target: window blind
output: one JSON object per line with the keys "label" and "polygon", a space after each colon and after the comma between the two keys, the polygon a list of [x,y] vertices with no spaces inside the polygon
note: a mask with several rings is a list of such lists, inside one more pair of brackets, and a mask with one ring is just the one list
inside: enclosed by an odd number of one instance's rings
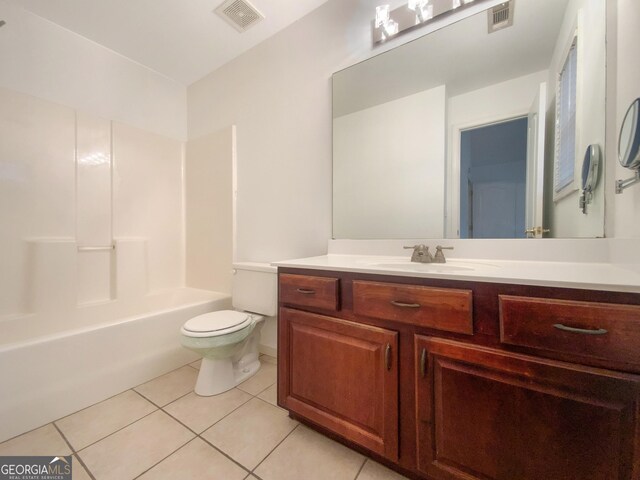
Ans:
{"label": "window blind", "polygon": [[556,120],[556,156],[554,189],[556,193],[571,184],[574,180],[576,139],[576,101],[577,79],[577,40],[575,38],[559,76],[558,85]]}

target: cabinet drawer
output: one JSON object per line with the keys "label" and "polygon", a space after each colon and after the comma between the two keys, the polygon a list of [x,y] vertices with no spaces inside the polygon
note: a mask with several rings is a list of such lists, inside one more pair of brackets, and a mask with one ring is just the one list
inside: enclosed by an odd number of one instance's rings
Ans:
{"label": "cabinet drawer", "polygon": [[472,306],[472,291],[466,290],[437,288],[389,283],[382,283],[366,281],[353,281],[353,309],[355,314],[453,332],[473,335]]}
{"label": "cabinet drawer", "polygon": [[508,344],[555,352],[574,354],[589,358],[640,365],[640,306],[573,301],[499,295],[501,342]]}
{"label": "cabinet drawer", "polygon": [[279,294],[280,302],[284,304],[313,307],[321,309],[335,311],[339,309],[339,279],[335,278],[292,274],[279,274]]}

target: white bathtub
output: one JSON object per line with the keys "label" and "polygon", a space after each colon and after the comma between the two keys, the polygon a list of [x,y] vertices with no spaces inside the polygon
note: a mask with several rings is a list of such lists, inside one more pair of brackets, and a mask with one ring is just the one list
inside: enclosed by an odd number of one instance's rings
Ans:
{"label": "white bathtub", "polygon": [[135,303],[108,302],[98,305],[80,307],[72,312],[53,314],[48,318],[34,315],[7,318],[0,320],[0,442],[86,407],[169,371],[198,358],[195,354],[181,347],[179,339],[179,329],[187,319],[206,312],[231,308],[231,298],[227,294],[184,288],[156,295],[150,295]]}

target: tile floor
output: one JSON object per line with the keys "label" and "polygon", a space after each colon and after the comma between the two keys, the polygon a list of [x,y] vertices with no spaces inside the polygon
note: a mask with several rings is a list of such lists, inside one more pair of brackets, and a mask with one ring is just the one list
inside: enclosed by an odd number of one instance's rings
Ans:
{"label": "tile floor", "polygon": [[148,480],[200,479],[215,480],[400,480],[405,478],[356,452],[319,434],[289,418],[287,412],[276,406],[276,362],[272,357],[262,356],[262,367],[257,374],[234,389],[213,397],[199,397],[193,393],[199,361],[182,367],[71,415],[0,444],[0,455],[74,455],[73,480],[115,480],[141,479]]}

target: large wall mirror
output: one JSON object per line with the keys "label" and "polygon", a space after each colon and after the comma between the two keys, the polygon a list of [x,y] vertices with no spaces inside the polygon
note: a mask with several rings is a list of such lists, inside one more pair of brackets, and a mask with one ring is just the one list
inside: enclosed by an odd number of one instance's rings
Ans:
{"label": "large wall mirror", "polygon": [[489,9],[338,72],[333,75],[333,237],[347,239],[599,237],[604,235],[604,156],[599,161],[599,182],[591,186],[587,205],[582,199],[582,165],[587,151],[605,152],[605,0],[511,0],[513,25],[492,32]]}

